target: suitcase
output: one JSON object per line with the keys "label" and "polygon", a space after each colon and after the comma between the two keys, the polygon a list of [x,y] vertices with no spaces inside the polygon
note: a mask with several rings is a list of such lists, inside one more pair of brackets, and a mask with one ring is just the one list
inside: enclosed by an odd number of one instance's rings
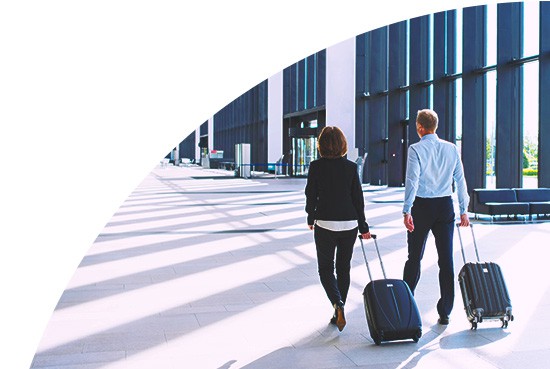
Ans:
{"label": "suitcase", "polygon": [[361,236],[359,237],[370,281],[365,287],[363,293],[365,311],[368,327],[372,338],[376,345],[380,345],[382,341],[389,341],[411,339],[417,343],[422,334],[422,326],[419,311],[415,300],[408,285],[403,280],[386,278],[384,267],[380,255],[376,239],[376,235],[372,236],[385,279],[373,280]]}
{"label": "suitcase", "polygon": [[466,262],[463,243],[461,237],[459,224],[457,224],[458,232],[464,264],[459,273],[458,280],[467,317],[471,324],[471,329],[476,330],[479,323],[488,320],[501,320],[503,329],[508,326],[508,322],[513,320],[512,307],[510,298],[500,266],[492,262],[480,262],[480,260],[472,224],[470,226],[474,247],[476,253],[477,263],[471,262]]}

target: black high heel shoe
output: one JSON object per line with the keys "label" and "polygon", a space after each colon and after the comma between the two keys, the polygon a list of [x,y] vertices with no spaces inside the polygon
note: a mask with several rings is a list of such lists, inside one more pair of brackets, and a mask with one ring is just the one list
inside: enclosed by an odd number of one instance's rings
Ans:
{"label": "black high heel shoe", "polygon": [[339,331],[342,331],[344,328],[346,324],[345,316],[344,311],[344,307],[342,304],[340,307],[340,305],[336,307],[336,324],[337,326]]}
{"label": "black high heel shoe", "polygon": [[335,308],[333,315],[330,320],[330,324],[335,325],[336,325],[337,317],[337,311]]}
{"label": "black high heel shoe", "polygon": [[330,320],[330,324],[336,325],[337,326],[339,331],[342,331],[346,324],[345,316],[344,311],[344,305],[342,301],[338,302],[340,303],[334,304],[334,308],[335,310],[333,315],[331,319]]}

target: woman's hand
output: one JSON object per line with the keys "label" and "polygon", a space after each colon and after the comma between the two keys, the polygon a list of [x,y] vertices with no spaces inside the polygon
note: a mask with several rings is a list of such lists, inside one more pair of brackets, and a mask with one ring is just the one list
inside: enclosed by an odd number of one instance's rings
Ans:
{"label": "woman's hand", "polygon": [[371,233],[369,232],[365,233],[362,233],[361,236],[362,239],[370,239],[371,237]]}
{"label": "woman's hand", "polygon": [[314,230],[314,226],[312,225],[308,225],[308,226],[310,230]]}

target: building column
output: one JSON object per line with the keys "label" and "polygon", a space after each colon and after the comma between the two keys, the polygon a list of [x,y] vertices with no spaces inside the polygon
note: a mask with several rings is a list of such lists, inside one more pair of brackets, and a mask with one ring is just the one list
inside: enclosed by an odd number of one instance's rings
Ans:
{"label": "building column", "polygon": [[212,115],[212,117],[208,119],[208,151],[209,149],[208,153],[209,155],[210,151],[215,149],[214,142],[214,118]]}
{"label": "building column", "polygon": [[513,188],[522,186],[523,131],[522,126],[522,67],[511,62],[522,57],[523,9],[521,3],[498,4],[497,63],[499,67],[497,71],[497,107],[496,120],[497,124],[496,135],[496,159],[495,167],[497,188]]}
{"label": "building column", "polygon": [[354,37],[326,49],[326,125],[332,126],[335,125],[342,129],[347,138],[349,151],[348,158],[351,160],[355,160],[357,156],[355,133],[355,104],[356,100],[355,77],[355,50],[356,45],[355,41]]}
{"label": "building column", "polygon": [[400,90],[400,87],[406,85],[407,81],[406,63],[407,59],[407,25],[405,21],[389,25],[389,48],[388,53],[389,57],[388,88],[389,92],[388,99],[388,149],[389,153],[388,162],[388,186],[397,187],[403,187],[405,180],[407,144],[408,140],[407,111],[407,103],[406,92]]}
{"label": "building column", "polygon": [[195,154],[194,159],[195,157],[195,161],[197,164],[200,160],[201,156],[201,150],[199,146],[200,140],[200,125],[195,131]]}
{"label": "building column", "polygon": [[540,2],[540,47],[539,70],[539,136],[538,159],[538,186],[541,188],[546,187],[550,187],[550,104],[547,103],[550,101],[550,22],[545,21],[550,18],[550,2]]}
{"label": "building column", "polygon": [[371,184],[380,185],[387,185],[388,149],[388,141],[389,141],[387,124],[388,120],[388,98],[387,94],[388,86],[388,27],[382,27],[368,33],[367,48],[367,53],[369,60],[367,72],[369,91],[366,100],[366,131],[369,136],[365,139],[368,143],[367,170],[367,175]]}
{"label": "building column", "polygon": [[430,78],[430,72],[431,68],[430,61],[430,16],[427,15],[411,19],[410,22],[410,85],[409,102],[409,119],[411,123],[409,126],[409,145],[419,141],[415,123],[418,110],[430,108],[429,89],[426,83]]}
{"label": "building column", "polygon": [[274,163],[282,157],[283,153],[283,73],[282,71],[268,78],[268,102],[267,141],[268,163]]}
{"label": "building column", "polygon": [[437,130],[438,137],[451,142],[455,142],[456,138],[456,107],[455,94],[456,92],[455,81],[446,77],[456,73],[456,30],[455,26],[456,10],[434,13],[434,61],[433,108],[437,113],[439,117],[439,126]]}
{"label": "building column", "polygon": [[485,187],[486,135],[486,75],[474,72],[479,68],[485,66],[486,60],[486,6],[464,8],[463,17],[463,80],[462,103],[462,158],[467,186],[470,193],[473,189]]}

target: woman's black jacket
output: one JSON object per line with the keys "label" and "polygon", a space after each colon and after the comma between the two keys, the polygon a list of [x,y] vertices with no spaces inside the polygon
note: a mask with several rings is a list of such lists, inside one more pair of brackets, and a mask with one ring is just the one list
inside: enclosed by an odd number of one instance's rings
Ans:
{"label": "woman's black jacket", "polygon": [[365,220],[364,207],[364,201],[362,187],[359,178],[356,164],[344,157],[335,159],[321,158],[310,163],[306,187],[305,188],[307,221],[308,225],[313,225],[315,220],[327,220],[334,221],[357,220],[360,234],[369,232],[369,227]]}

